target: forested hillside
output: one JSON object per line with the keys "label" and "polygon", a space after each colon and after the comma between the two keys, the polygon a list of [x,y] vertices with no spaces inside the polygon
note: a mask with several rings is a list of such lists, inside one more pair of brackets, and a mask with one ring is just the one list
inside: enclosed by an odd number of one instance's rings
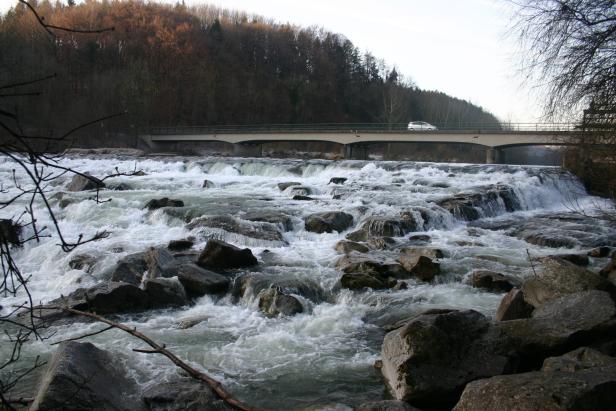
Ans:
{"label": "forested hillside", "polygon": [[113,31],[94,34],[59,33],[55,39],[42,30],[31,13],[19,4],[0,19],[0,81],[6,83],[57,73],[55,80],[31,85],[32,91],[42,92],[43,96],[26,96],[10,102],[29,126],[56,127],[126,110],[129,114],[103,127],[122,128],[157,125],[211,125],[224,124],[369,122],[390,123],[424,120],[435,124],[477,122],[497,122],[496,118],[479,107],[439,92],[420,90],[371,54],[364,54],[345,37],[316,28],[302,28],[273,22],[263,18],[206,6],[190,8],[183,5],[172,6],[138,1],[90,1],[72,6],[58,2],[39,1],[35,7],[48,23],[80,29],[115,27]]}

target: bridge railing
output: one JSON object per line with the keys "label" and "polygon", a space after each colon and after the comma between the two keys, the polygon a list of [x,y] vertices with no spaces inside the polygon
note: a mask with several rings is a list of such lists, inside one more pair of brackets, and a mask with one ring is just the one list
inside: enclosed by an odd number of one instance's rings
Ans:
{"label": "bridge railing", "polygon": [[434,124],[437,130],[421,129],[408,130],[408,123],[316,123],[312,124],[279,124],[231,125],[180,126],[152,127],[141,130],[148,134],[159,135],[182,134],[216,134],[249,133],[320,132],[353,132],[357,133],[366,132],[455,132],[459,131],[476,132],[555,132],[579,131],[579,125],[572,123],[440,123]]}

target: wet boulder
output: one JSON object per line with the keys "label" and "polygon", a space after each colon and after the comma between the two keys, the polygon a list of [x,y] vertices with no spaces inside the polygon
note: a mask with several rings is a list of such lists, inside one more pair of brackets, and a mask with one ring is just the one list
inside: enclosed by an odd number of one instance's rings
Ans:
{"label": "wet boulder", "polygon": [[100,189],[106,187],[103,181],[93,176],[86,172],[87,173],[81,174],[75,174],[72,178],[66,189],[66,190],[71,192],[84,191]]}
{"label": "wet boulder", "polygon": [[53,410],[65,410],[69,411],[94,410],[137,411],[145,409],[138,397],[139,389],[134,381],[127,376],[121,362],[117,360],[109,353],[99,349],[91,343],[63,342],[59,346],[48,362],[46,370],[41,379],[36,396],[30,410],[34,411]]}
{"label": "wet boulder", "polygon": [[616,358],[602,353],[589,347],[580,347],[561,356],[545,358],[541,370],[545,372],[555,372],[560,371],[573,372],[584,369],[614,365],[616,365]]}
{"label": "wet boulder", "polygon": [[259,309],[267,316],[272,317],[280,315],[291,316],[304,312],[301,302],[294,296],[286,294],[281,290],[276,287],[273,287],[262,291],[259,295]]}
{"label": "wet boulder", "polygon": [[[497,410],[603,410],[612,409],[616,398],[616,365],[613,358],[609,357],[601,360],[596,364],[576,361],[582,367],[562,368],[545,367],[540,371],[492,377],[471,382],[465,388],[460,400],[453,410],[458,411],[473,411],[478,409]],[[563,360],[555,359],[556,363]],[[570,359],[564,359],[565,363]]]}
{"label": "wet boulder", "polygon": [[532,232],[534,233],[524,234],[520,236],[528,243],[544,247],[557,248],[573,248],[579,243],[575,240],[568,236],[555,233],[540,233]]}
{"label": "wet boulder", "polygon": [[432,248],[416,248],[412,247],[401,250],[398,260],[404,269],[417,278],[423,281],[432,281],[436,275],[440,274],[440,264],[433,261],[432,258],[440,258],[444,255],[441,250]]}
{"label": "wet boulder", "polygon": [[523,292],[519,289],[513,288],[502,299],[497,310],[495,318],[498,321],[505,321],[518,319],[529,318],[534,310],[534,307],[525,301]]}
{"label": "wet boulder", "polygon": [[271,288],[274,288],[287,295],[297,295],[318,304],[330,299],[330,295],[315,281],[311,279],[291,276],[290,275],[280,276],[263,273],[249,273],[238,278],[234,283],[233,292],[234,297],[239,298],[241,297],[246,298],[252,296],[256,297],[262,292]]}
{"label": "wet boulder", "polygon": [[535,307],[539,307],[547,301],[560,297],[564,295],[589,290],[603,290],[613,292],[613,285],[599,275],[576,265],[570,262],[557,258],[545,258],[541,260],[541,266],[537,270],[537,275],[531,277],[524,281],[521,288],[524,293],[524,297],[527,302]]}
{"label": "wet boulder", "polygon": [[150,210],[154,210],[165,207],[184,207],[184,201],[175,199],[170,199],[165,197],[160,199],[153,199],[147,202],[144,208]]}
{"label": "wet boulder", "polygon": [[368,247],[360,243],[347,240],[339,240],[335,246],[335,250],[340,253],[349,254],[353,252],[366,253],[370,251]]}
{"label": "wet boulder", "polygon": [[194,244],[194,238],[186,238],[188,239],[171,240],[167,246],[167,249],[171,251],[184,251],[190,249]]}
{"label": "wet boulder", "polygon": [[272,224],[276,225],[280,227],[285,231],[293,231],[293,221],[289,215],[280,212],[272,211],[256,211],[254,212],[249,212],[241,216],[242,219],[245,220],[257,222],[263,222]]}
{"label": "wet boulder", "polygon": [[467,283],[476,288],[479,288],[491,292],[499,293],[508,292],[515,287],[519,287],[520,285],[519,281],[511,277],[495,272],[487,270],[475,270],[468,275]]}
{"label": "wet boulder", "polygon": [[144,259],[147,269],[148,278],[152,278],[165,277],[166,275],[167,267],[175,263],[175,257],[165,248],[160,247],[154,248],[152,247],[144,253]]}
{"label": "wet boulder", "polygon": [[334,184],[339,185],[344,184],[347,180],[347,178],[341,177],[332,177],[329,182],[328,184]]}
{"label": "wet boulder", "polygon": [[442,200],[436,203],[442,208],[448,211],[457,218],[468,221],[476,220],[483,216],[493,216],[497,215],[501,212],[512,212],[521,209],[520,202],[512,188],[504,185],[493,185],[480,188],[478,193],[461,193],[453,197]]}
{"label": "wet boulder", "polygon": [[21,227],[12,220],[10,219],[0,219],[0,241],[10,243],[8,244],[18,245],[20,242]]}
{"label": "wet boulder", "polygon": [[192,379],[175,379],[168,381],[158,382],[145,389],[142,395],[143,400],[149,411],[233,411],[234,409],[217,396],[213,390],[203,383]]}
{"label": "wet boulder", "polygon": [[278,183],[277,186],[278,187],[280,191],[284,191],[288,188],[294,186],[299,186],[302,184],[299,182],[284,182],[282,183]]}
{"label": "wet boulder", "polygon": [[165,276],[177,276],[180,282],[189,296],[196,297],[202,296],[208,294],[218,294],[226,292],[230,284],[230,279],[220,274],[207,270],[192,263],[181,263],[167,268]]}
{"label": "wet boulder", "polygon": [[240,220],[230,216],[224,215],[218,215],[220,216],[201,217],[193,220],[186,226],[189,230],[198,229],[215,234],[218,230],[222,230],[226,232],[240,235],[248,238],[266,241],[282,243],[286,243],[281,233],[275,225],[267,222],[251,222]]}
{"label": "wet boulder", "polygon": [[498,353],[498,341],[489,330],[489,321],[481,314],[472,310],[463,311],[451,310],[434,310],[415,316],[400,327],[386,334],[382,348],[382,373],[394,398],[406,401],[418,406],[445,407],[453,405],[466,384],[477,379],[503,374],[508,368],[509,358]]}
{"label": "wet boulder", "polygon": [[337,269],[347,274],[367,274],[381,277],[385,279],[389,277],[400,278],[409,278],[409,274],[401,265],[396,262],[374,257],[369,257],[354,253],[343,256],[337,260],[336,265]]}
{"label": "wet boulder", "polygon": [[211,181],[207,179],[206,179],[203,181],[202,188],[210,189],[208,188],[215,188],[216,186],[216,184]]}
{"label": "wet boulder", "polygon": [[392,278],[385,278],[376,274],[372,274],[360,272],[352,272],[343,274],[340,280],[340,287],[352,290],[361,290],[366,288],[377,289],[393,288],[396,284],[396,280]]}
{"label": "wet boulder", "polygon": [[428,235],[411,235],[408,239],[411,244],[416,245],[424,245],[431,242],[431,237]]}
{"label": "wet boulder", "polygon": [[200,255],[197,262],[202,267],[214,269],[228,269],[248,267],[256,265],[258,262],[249,248],[241,249],[232,245],[219,240],[212,239],[207,242],[206,246]]}
{"label": "wet boulder", "polygon": [[353,216],[344,212],[324,212],[322,213],[317,213],[309,215],[304,219],[305,223],[305,229],[308,231],[318,233],[330,233],[334,231],[339,232],[344,231],[353,225]]}
{"label": "wet boulder", "polygon": [[89,288],[80,288],[71,293],[66,297],[51,301],[48,305],[64,305],[78,310],[95,312],[101,314],[110,314],[137,311],[139,311],[149,308],[149,302],[147,294],[140,288],[132,284],[116,282],[101,283]]}
{"label": "wet boulder", "polygon": [[173,307],[177,307],[185,305],[189,302],[184,288],[177,278],[177,277],[173,278],[162,278],[146,279],[143,283],[143,288],[148,298],[149,306],[154,308]]}
{"label": "wet boulder", "polygon": [[370,217],[364,221],[358,230],[348,234],[346,238],[353,241],[366,241],[373,237],[398,237],[402,236],[416,228],[416,222],[407,217],[400,219],[384,217]]}
{"label": "wet boulder", "polygon": [[143,252],[128,255],[118,261],[118,262],[111,272],[111,281],[116,282],[123,282],[135,285],[139,285],[140,284],[145,271],[147,270],[147,264],[145,260],[145,253]]}

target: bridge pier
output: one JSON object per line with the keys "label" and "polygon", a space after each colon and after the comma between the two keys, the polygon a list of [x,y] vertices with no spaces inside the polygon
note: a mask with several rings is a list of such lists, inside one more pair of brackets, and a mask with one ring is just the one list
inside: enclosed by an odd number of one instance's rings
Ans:
{"label": "bridge pier", "polygon": [[486,151],[486,164],[497,164],[500,162],[501,158],[501,150],[497,148],[492,147],[488,147]]}

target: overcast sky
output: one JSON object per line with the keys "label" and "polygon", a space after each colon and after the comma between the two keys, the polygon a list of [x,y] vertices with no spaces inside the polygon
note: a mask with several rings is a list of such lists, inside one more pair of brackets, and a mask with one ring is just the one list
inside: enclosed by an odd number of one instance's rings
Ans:
{"label": "overcast sky", "polygon": [[[384,60],[422,88],[438,90],[475,103],[494,113],[501,119],[519,122],[534,122],[538,117],[536,99],[522,81],[517,69],[519,58],[516,52],[515,41],[506,35],[513,15],[505,0],[311,0],[307,1],[273,0],[186,0],[187,4],[210,3],[226,8],[242,10],[272,18],[280,22],[306,26],[316,25],[345,36],[357,46]],[[15,4],[16,0],[0,0],[1,11]],[[177,0],[162,0],[173,4]]]}

